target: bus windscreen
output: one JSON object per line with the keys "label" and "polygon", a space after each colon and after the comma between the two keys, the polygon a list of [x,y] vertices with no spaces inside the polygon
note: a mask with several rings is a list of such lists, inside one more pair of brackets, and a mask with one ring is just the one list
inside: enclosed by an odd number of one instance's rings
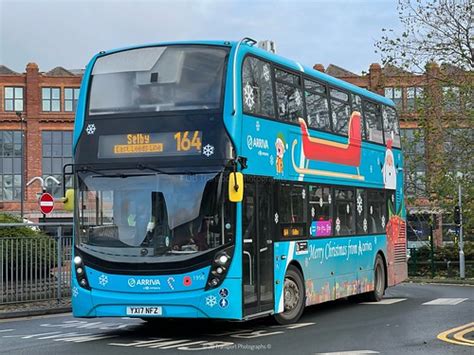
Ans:
{"label": "bus windscreen", "polygon": [[215,109],[221,107],[221,102],[224,70],[228,52],[227,48],[192,45],[176,45],[172,46],[148,47],[118,52],[98,58],[92,71],[92,82],[90,92],[89,114],[94,116],[107,114],[208,109]]}

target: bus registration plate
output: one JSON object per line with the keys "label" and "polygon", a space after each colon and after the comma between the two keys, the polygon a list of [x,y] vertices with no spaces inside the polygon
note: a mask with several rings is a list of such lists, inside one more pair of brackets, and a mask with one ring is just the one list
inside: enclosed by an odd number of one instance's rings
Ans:
{"label": "bus registration plate", "polygon": [[157,316],[161,316],[162,314],[162,307],[156,306],[128,306],[126,310],[126,314],[132,316],[138,315]]}

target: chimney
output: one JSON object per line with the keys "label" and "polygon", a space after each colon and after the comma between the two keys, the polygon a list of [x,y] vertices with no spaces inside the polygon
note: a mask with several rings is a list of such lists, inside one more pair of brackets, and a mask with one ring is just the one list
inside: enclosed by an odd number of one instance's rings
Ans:
{"label": "chimney", "polygon": [[324,73],[325,72],[325,68],[324,67],[322,64],[316,64],[313,66],[313,70],[314,69],[316,70]]}

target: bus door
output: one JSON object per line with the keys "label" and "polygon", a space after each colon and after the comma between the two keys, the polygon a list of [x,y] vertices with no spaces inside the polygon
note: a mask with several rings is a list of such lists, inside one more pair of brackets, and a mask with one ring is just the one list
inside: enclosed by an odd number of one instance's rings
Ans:
{"label": "bus door", "polygon": [[243,243],[243,284],[244,306],[244,317],[263,312],[269,311],[273,309],[273,233],[274,224],[272,203],[273,191],[273,180],[271,179],[256,182],[249,178],[245,185],[242,219]]}

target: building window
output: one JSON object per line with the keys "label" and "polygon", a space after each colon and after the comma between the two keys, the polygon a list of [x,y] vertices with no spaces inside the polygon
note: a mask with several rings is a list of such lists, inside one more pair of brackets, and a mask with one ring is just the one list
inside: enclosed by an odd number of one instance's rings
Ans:
{"label": "building window", "polygon": [[77,103],[79,96],[79,88],[65,88],[64,91],[64,111],[71,112],[75,112],[76,110]]}
{"label": "building window", "polygon": [[444,139],[445,165],[446,169],[454,174],[461,172],[467,176],[474,170],[474,157],[472,153],[472,142],[474,142],[474,128],[447,128],[443,130]]}
{"label": "building window", "polygon": [[443,103],[444,111],[447,112],[451,112],[460,111],[462,107],[460,97],[460,91],[459,87],[453,86],[446,86],[442,88],[443,94]]}
{"label": "building window", "polygon": [[48,112],[52,111],[53,112],[59,112],[60,110],[60,100],[61,102],[60,88],[44,87],[42,89],[42,111]]}
{"label": "building window", "polygon": [[[62,178],[63,166],[66,164],[72,163],[72,131],[42,131],[42,170],[43,178],[49,176],[53,176],[61,182]],[[62,197],[62,187],[55,184],[50,181],[49,184],[49,190],[54,197]],[[72,187],[72,182],[71,177],[69,176],[66,181],[66,187]]]}
{"label": "building window", "polygon": [[408,197],[423,196],[425,192],[425,173],[426,169],[425,160],[425,152],[424,131],[421,129],[401,129],[401,136],[405,159],[404,164],[405,175],[404,173],[405,181],[405,192]]}
{"label": "building window", "polygon": [[397,109],[400,110],[402,109],[402,88],[398,87],[386,87],[385,90],[384,96],[392,100],[395,104]]}
{"label": "building window", "polygon": [[4,110],[7,111],[15,111],[19,112],[23,111],[24,106],[23,103],[23,88],[21,87],[5,87],[4,90]]}
{"label": "building window", "polygon": [[21,131],[0,131],[0,200],[5,201],[20,200],[21,196],[21,184],[22,180],[21,159]]}
{"label": "building window", "polygon": [[423,91],[424,91],[422,87],[408,87],[407,90],[406,111],[416,111],[420,106],[420,102],[423,98]]}

